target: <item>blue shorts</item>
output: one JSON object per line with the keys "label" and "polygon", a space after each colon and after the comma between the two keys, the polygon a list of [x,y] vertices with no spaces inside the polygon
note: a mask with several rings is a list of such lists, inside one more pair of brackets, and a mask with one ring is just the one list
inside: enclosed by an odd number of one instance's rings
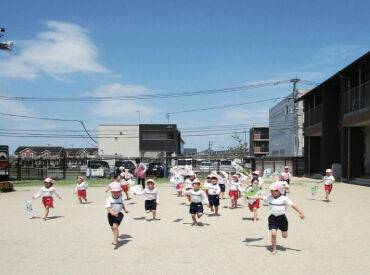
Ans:
{"label": "blue shorts", "polygon": [[108,214],[108,221],[111,227],[112,226],[114,225],[112,224],[118,224],[119,226],[124,216],[122,212],[120,212],[117,217],[114,216],[109,213]]}
{"label": "blue shorts", "polygon": [[156,210],[157,203],[156,200],[145,200],[145,210],[148,211]]}
{"label": "blue shorts", "polygon": [[280,229],[280,230],[284,232],[288,231],[288,221],[285,215],[276,216],[272,215],[270,215],[268,219],[268,222],[269,230],[275,229],[276,230]]}
{"label": "blue shorts", "polygon": [[212,206],[219,206],[220,202],[219,204],[219,195],[209,195],[208,200],[209,200],[209,204]]}
{"label": "blue shorts", "polygon": [[199,203],[192,202],[190,205],[189,213],[192,214],[203,213],[204,209],[203,208],[203,204],[201,202]]}
{"label": "blue shorts", "polygon": [[225,184],[219,184],[221,191],[221,192],[225,192],[226,188],[225,189]]}

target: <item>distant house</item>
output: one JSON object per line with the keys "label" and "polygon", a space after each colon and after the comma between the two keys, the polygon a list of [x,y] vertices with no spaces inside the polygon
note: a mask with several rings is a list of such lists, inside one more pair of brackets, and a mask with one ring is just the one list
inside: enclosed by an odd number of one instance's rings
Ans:
{"label": "distant house", "polygon": [[62,147],[40,146],[19,146],[15,151],[13,155],[13,162],[20,162],[21,167],[49,166],[47,167],[58,167],[60,164],[60,159],[65,156],[65,149]]}
{"label": "distant house", "polygon": [[184,155],[186,156],[190,156],[197,155],[197,148],[184,148]]}
{"label": "distant house", "polygon": [[67,160],[67,166],[72,168],[76,168],[78,167],[87,165],[87,161],[90,159],[95,159],[98,155],[98,148],[67,148],[65,149]]}
{"label": "distant house", "polygon": [[269,153],[269,127],[267,126],[254,126],[254,127],[250,129],[250,155],[258,157],[267,156]]}

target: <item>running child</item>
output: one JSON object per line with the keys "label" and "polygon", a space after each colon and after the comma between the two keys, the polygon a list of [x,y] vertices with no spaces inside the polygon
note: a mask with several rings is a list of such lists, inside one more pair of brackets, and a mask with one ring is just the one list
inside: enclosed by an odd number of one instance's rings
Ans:
{"label": "running child", "polygon": [[322,180],[317,183],[325,182],[325,191],[326,195],[325,200],[330,201],[329,198],[329,196],[332,190],[335,179],[332,174],[332,170],[330,169],[326,169],[326,176],[324,176]]}
{"label": "running child", "polygon": [[223,199],[224,199],[224,195],[226,188],[226,184],[229,184],[228,179],[228,174],[226,172],[222,171],[220,171],[219,174],[220,175],[219,180],[219,184],[221,192],[220,193],[220,198]]}
{"label": "running child", "polygon": [[122,212],[129,213],[129,212],[126,208],[123,202],[122,194],[120,185],[116,183],[112,184],[110,189],[111,191],[111,196],[107,198],[105,206],[108,212],[108,221],[113,233],[113,245],[117,245],[118,244],[118,240],[119,232],[118,228],[124,216]]}
{"label": "running child", "polygon": [[59,199],[63,199],[62,198],[53,186],[54,182],[55,181],[50,178],[46,178],[44,181],[44,187],[41,187],[40,191],[31,199],[36,199],[41,196],[42,197],[42,201],[45,208],[45,214],[43,218],[45,222],[47,218],[49,213],[49,208],[54,208],[53,201],[53,194],[55,194]]}
{"label": "running child", "polygon": [[292,178],[290,172],[289,173],[289,168],[290,167],[286,166],[284,168],[285,175],[286,173],[285,180],[288,184],[290,184],[291,178]]}
{"label": "running child", "polygon": [[279,174],[279,179],[277,181],[282,187],[281,192],[280,190],[281,195],[285,196],[288,191],[289,193],[290,189],[290,185],[287,183],[286,178],[287,177],[285,172],[283,172]]}
{"label": "running child", "polygon": [[141,195],[145,195],[145,209],[146,213],[148,213],[152,212],[153,218],[152,220],[154,221],[158,220],[156,218],[156,211],[157,207],[159,204],[159,193],[157,189],[155,188],[155,184],[154,180],[150,179],[149,178],[146,182],[147,187],[143,190],[135,194]]}
{"label": "running child", "polygon": [[207,175],[207,176],[203,185],[205,190],[206,190],[206,196],[209,197],[208,186],[212,184],[212,175]]}
{"label": "running child", "polygon": [[229,196],[231,199],[231,208],[237,208],[237,201],[239,197],[239,191],[240,193],[243,191],[241,187],[241,183],[239,182],[239,178],[235,173],[232,177],[232,181],[229,182],[230,189],[229,192]]}
{"label": "running child", "polygon": [[197,216],[199,220],[203,215],[204,211],[202,201],[206,202],[207,206],[210,207],[209,203],[204,191],[200,189],[200,181],[196,178],[193,183],[193,189],[184,192],[184,194],[191,196],[191,202],[189,212],[191,215],[193,221],[192,226],[198,226],[198,223],[196,217]]}
{"label": "running child", "polygon": [[86,194],[86,190],[88,186],[88,184],[84,181],[84,177],[80,176],[77,176],[76,178],[77,182],[74,193],[78,195],[77,196],[79,200],[79,201],[82,205],[83,201],[82,201],[83,199],[86,203],[87,201]]}
{"label": "running child", "polygon": [[122,189],[126,195],[126,199],[128,200],[130,199],[129,197],[129,193],[128,195],[129,188],[128,181],[126,179],[126,175],[123,171],[120,175],[120,185]]}
{"label": "running child", "polygon": [[[259,204],[260,200],[258,199],[251,199],[249,200],[248,201],[248,206],[250,211],[254,213],[254,223],[256,223],[258,218],[257,217],[257,211],[259,207],[260,209]],[[254,179],[252,182],[252,184],[247,187],[246,190],[248,191],[254,187],[259,186],[259,184],[258,179]]]}
{"label": "running child", "polygon": [[211,211],[214,212],[216,216],[219,216],[218,212],[219,204],[219,195],[221,191],[220,187],[218,183],[218,178],[216,175],[212,175],[211,179],[211,183],[207,185],[206,190],[207,190],[209,195],[208,198],[209,203]]}
{"label": "running child", "polygon": [[[193,182],[194,182],[196,178],[196,174],[192,171],[190,171],[188,177],[190,177],[185,180],[185,187],[186,191],[188,191],[192,189],[193,189]],[[191,197],[190,195],[186,195],[187,199],[188,197],[189,202],[191,201]]]}
{"label": "running child", "polygon": [[277,235],[277,231],[279,228],[282,232],[282,237],[287,239],[288,233],[288,221],[285,214],[288,205],[292,207],[299,215],[301,219],[304,219],[305,217],[298,207],[294,205],[294,204],[290,199],[285,196],[281,196],[280,192],[282,189],[282,185],[276,182],[272,183],[269,188],[271,191],[271,195],[262,197],[263,196],[252,196],[247,198],[256,200],[261,199],[265,200],[269,206],[270,215],[268,219],[268,225],[270,232],[271,230],[272,255],[275,255],[277,252],[277,240],[276,242]]}
{"label": "running child", "polygon": [[177,180],[176,190],[177,192],[179,197],[182,197],[183,196],[182,191],[183,190],[184,178],[181,176],[179,176]]}
{"label": "running child", "polygon": [[[121,176],[120,174],[116,174],[114,177],[114,178],[113,182],[110,183],[108,187],[105,191],[105,192],[109,192],[107,191],[111,190],[111,187],[114,186],[118,185],[121,186]],[[122,187],[121,190],[122,192]]]}
{"label": "running child", "polygon": [[253,172],[252,171],[252,175],[251,184],[255,178],[256,179],[259,181],[259,186],[260,190],[262,190],[263,180],[260,176],[260,174],[258,170],[257,170]]}

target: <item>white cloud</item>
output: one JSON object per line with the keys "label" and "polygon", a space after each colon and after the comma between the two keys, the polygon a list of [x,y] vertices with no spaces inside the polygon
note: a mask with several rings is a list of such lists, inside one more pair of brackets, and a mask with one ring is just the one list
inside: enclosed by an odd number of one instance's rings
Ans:
{"label": "white cloud", "polygon": [[[136,101],[131,100],[127,101],[117,100],[115,101],[100,101],[96,106],[91,107],[91,111],[96,115],[100,117],[109,117],[118,119],[121,123],[125,123],[132,124],[132,121],[127,119],[136,119],[134,120],[136,123],[138,115],[135,111],[140,111],[140,115],[142,119],[144,119],[156,115],[161,111],[153,107],[148,104],[143,104]],[[94,91],[93,96],[116,97],[123,97],[129,95],[131,96],[136,95],[145,94],[149,93],[148,89],[142,86],[127,85],[123,85],[118,83],[113,84],[100,86]]]}
{"label": "white cloud", "polygon": [[23,42],[19,42],[16,46],[21,48],[19,56],[13,56],[9,54],[1,60],[0,77],[17,77],[29,80],[35,79],[42,73],[53,76],[57,79],[63,79],[63,75],[79,72],[106,73],[107,69],[97,62],[97,50],[95,46],[89,38],[87,34],[88,30],[83,28],[78,25],[69,23],[53,21],[48,21],[46,24],[49,30],[39,33],[35,39]]}

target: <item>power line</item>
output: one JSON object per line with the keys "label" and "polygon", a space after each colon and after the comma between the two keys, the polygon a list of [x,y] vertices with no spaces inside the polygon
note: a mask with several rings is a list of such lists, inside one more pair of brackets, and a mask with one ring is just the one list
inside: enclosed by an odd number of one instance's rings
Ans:
{"label": "power line", "polygon": [[14,96],[10,96],[0,95],[0,100],[27,101],[52,101],[56,102],[71,101],[115,101],[119,100],[121,101],[136,100],[153,99],[172,98],[194,96],[213,94],[229,93],[231,92],[244,91],[258,88],[274,86],[280,85],[287,84],[291,82],[291,80],[282,80],[278,81],[246,85],[235,87],[215,89],[203,90],[188,92],[165,93],[149,94],[136,95],[114,96],[100,96],[72,97],[36,97]]}
{"label": "power line", "polygon": [[53,118],[37,117],[21,115],[12,114],[4,113],[0,113],[0,115],[15,117],[18,117],[30,119],[46,120],[53,121],[71,122],[77,122],[81,124],[88,136],[93,142],[98,143],[97,141],[92,138],[90,134],[87,130],[83,122],[84,121],[78,120],[73,120],[65,119]]}

